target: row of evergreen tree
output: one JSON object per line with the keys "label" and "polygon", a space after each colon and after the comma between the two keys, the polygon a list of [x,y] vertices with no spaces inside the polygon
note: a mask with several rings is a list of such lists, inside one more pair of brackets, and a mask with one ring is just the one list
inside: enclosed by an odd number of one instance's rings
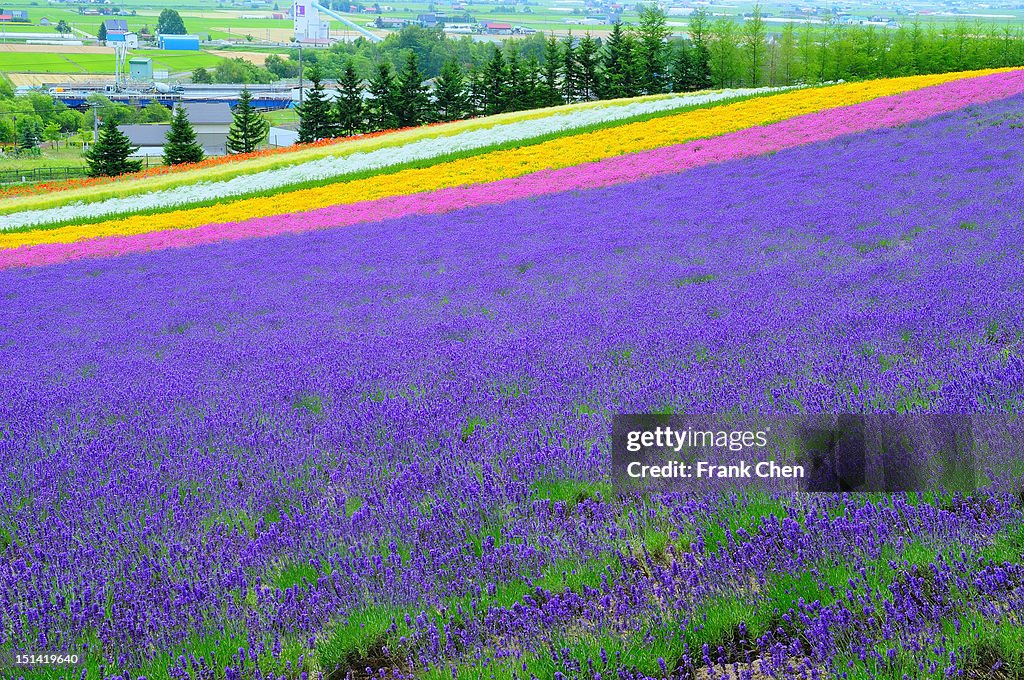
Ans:
{"label": "row of evergreen tree", "polygon": [[[624,32],[630,34],[636,48],[632,56],[664,64],[659,74],[662,84],[671,82],[670,75],[679,52],[690,48],[707,50],[704,59],[714,86],[784,85],[898,76],[1024,64],[1024,26],[988,23],[960,18],[939,23],[914,19],[895,27],[851,24],[834,19],[823,19],[823,23],[789,23],[766,17],[756,7],[743,17],[693,12],[685,37],[676,33],[659,44],[657,39],[667,34],[661,11],[650,7]],[[390,61],[394,70],[402,69],[409,51],[416,53],[420,70],[428,78],[436,78],[449,61],[456,60],[466,71],[482,71],[491,57],[492,45],[472,41],[469,36],[451,37],[438,30],[410,26],[377,43],[361,40],[336,43],[326,50],[304,50],[305,65],[317,64],[324,79],[340,79],[349,62],[366,81],[376,72],[380,61]],[[548,60],[548,39],[540,32],[527,37],[506,41],[504,48],[507,59],[514,55],[524,64],[534,57],[546,69]],[[300,70],[298,49],[292,49],[287,59],[268,59],[266,67],[280,77],[296,77]],[[584,66],[593,45],[582,44]],[[608,37],[591,41],[604,51]],[[640,75],[651,73],[641,60]],[[577,48],[586,36],[575,36],[574,44]]]}
{"label": "row of evergreen tree", "polygon": [[711,61],[706,32],[697,30],[693,42],[668,42],[670,33],[664,13],[654,7],[642,9],[638,26],[628,29],[618,22],[603,43],[588,34],[579,39],[550,37],[546,42],[543,60],[494,46],[489,59],[479,68],[464,69],[456,59],[444,63],[431,88],[425,86],[416,51],[407,51],[404,65],[397,72],[388,61],[381,60],[365,85],[352,62],[346,64],[332,96],[328,93],[321,68],[315,65],[307,71],[311,86],[299,108],[299,142],[306,143],[322,139],[507,112],[606,98],[628,97],[672,91],[683,92],[700,90],[712,86]]}
{"label": "row of evergreen tree", "polygon": [[[574,102],[670,92],[689,92],[708,88],[753,87],[910,75],[1024,64],[1024,35],[1019,28],[970,25],[963,21],[943,26],[914,23],[894,30],[869,26],[786,24],[778,34],[771,34],[758,6],[741,24],[728,17],[714,17],[704,8],[690,15],[686,40],[672,39],[665,12],[655,6],[641,7],[637,24],[628,28],[617,22],[606,38],[581,37],[547,38],[539,55],[511,41],[502,48],[493,45],[488,59],[467,68],[454,57],[443,64],[428,91],[416,46],[406,50],[403,64],[396,70],[388,59],[378,61],[364,86],[352,57],[338,73],[329,71],[323,58],[308,71],[313,86],[300,108],[300,142],[327,138]],[[338,77],[337,93],[331,98],[323,82],[329,74]]]}

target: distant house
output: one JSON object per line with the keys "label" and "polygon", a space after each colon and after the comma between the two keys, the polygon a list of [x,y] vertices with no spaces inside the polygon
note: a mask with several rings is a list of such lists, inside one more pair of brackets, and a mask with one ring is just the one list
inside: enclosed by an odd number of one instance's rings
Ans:
{"label": "distant house", "polygon": [[104,26],[108,33],[115,32],[123,34],[128,32],[127,21],[122,19],[109,19],[104,21]]}
{"label": "distant house", "polygon": [[0,9],[0,22],[28,22],[29,19],[27,10],[6,10]]}
{"label": "distant house", "polygon": [[227,103],[210,103],[186,102],[175,106],[184,106],[189,117],[190,122],[197,135],[198,140],[207,155],[223,155],[227,153],[226,145],[228,133],[233,120],[232,110]]}
{"label": "distant house", "polygon": [[375,28],[390,29],[400,29],[413,23],[415,23],[412,20],[403,18],[389,18],[378,16],[373,24]]}
{"label": "distant house", "polygon": [[42,17],[39,22],[40,27],[41,26],[48,26],[52,25],[52,23],[48,18],[44,17]]}
{"label": "distant house", "polygon": [[[228,133],[232,120],[231,110],[227,103],[188,103],[177,105],[185,107],[199,143],[207,156],[218,156],[227,154],[226,146]],[[152,156],[161,156],[170,126],[166,124],[136,124],[119,126],[120,130],[128,137],[133,146],[138,146],[139,150],[135,153],[135,157]]]}
{"label": "distant house", "polygon": [[512,33],[513,28],[511,24],[499,22],[489,22],[485,24],[485,31],[490,34],[509,35]]}
{"label": "distant house", "polygon": [[127,136],[131,144],[140,148],[133,155],[134,157],[159,156],[163,155],[163,149],[170,126],[166,124],[134,124],[118,126],[119,130]]}
{"label": "distant house", "polygon": [[230,106],[225,102],[208,103],[204,102],[180,102],[175,106],[184,106],[191,122],[197,133],[215,133],[222,132],[226,134],[233,121],[233,115]]}

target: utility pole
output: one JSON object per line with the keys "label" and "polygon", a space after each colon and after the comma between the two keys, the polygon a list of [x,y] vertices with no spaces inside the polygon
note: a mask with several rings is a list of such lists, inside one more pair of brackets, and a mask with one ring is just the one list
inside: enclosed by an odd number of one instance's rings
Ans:
{"label": "utility pole", "polygon": [[302,45],[300,41],[298,48],[299,52],[300,71],[299,78],[299,104],[303,105],[304,75],[303,58]]}

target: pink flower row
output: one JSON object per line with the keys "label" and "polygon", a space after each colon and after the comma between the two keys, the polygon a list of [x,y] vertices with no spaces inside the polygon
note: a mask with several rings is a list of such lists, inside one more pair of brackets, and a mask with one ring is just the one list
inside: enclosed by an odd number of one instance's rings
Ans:
{"label": "pink flower row", "polygon": [[257,218],[231,223],[210,224],[191,229],[158,231],[135,235],[106,237],[70,243],[44,244],[0,251],[0,269],[51,264],[84,258],[113,256],[169,248],[179,248],[217,242],[308,231],[407,216],[449,212],[461,208],[501,203],[527,197],[627,183],[658,175],[673,173],[709,164],[745,158],[851,134],[897,126],[978,104],[1024,93],[1024,70],[963,79],[845,107],[829,109],[763,126],[749,128],[717,137],[625,155],[572,167],[542,171],[520,177],[288,214]]}

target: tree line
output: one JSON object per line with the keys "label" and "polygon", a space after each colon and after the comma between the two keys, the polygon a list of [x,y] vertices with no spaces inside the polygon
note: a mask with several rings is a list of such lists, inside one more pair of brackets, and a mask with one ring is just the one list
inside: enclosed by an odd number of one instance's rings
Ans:
{"label": "tree line", "polygon": [[[437,66],[437,47],[447,40],[423,29],[409,29],[384,41],[407,45],[397,68],[385,48],[361,40],[310,53],[307,74],[311,86],[300,109],[300,142],[575,102],[714,88],[774,86],[911,75],[1024,64],[1024,34],[1021,29],[960,22],[944,26],[916,23],[896,29],[844,24],[785,24],[778,34],[770,33],[758,7],[741,24],[728,17],[714,17],[702,8],[690,15],[685,38],[673,40],[665,13],[653,5],[641,9],[636,25],[615,24],[607,37],[538,37],[486,46],[486,59],[477,54],[469,65],[454,55]],[[385,50],[367,73],[361,70],[359,55],[366,50]],[[335,93],[329,93],[324,80],[336,79]],[[278,62],[268,62],[268,68],[278,68]]]}

